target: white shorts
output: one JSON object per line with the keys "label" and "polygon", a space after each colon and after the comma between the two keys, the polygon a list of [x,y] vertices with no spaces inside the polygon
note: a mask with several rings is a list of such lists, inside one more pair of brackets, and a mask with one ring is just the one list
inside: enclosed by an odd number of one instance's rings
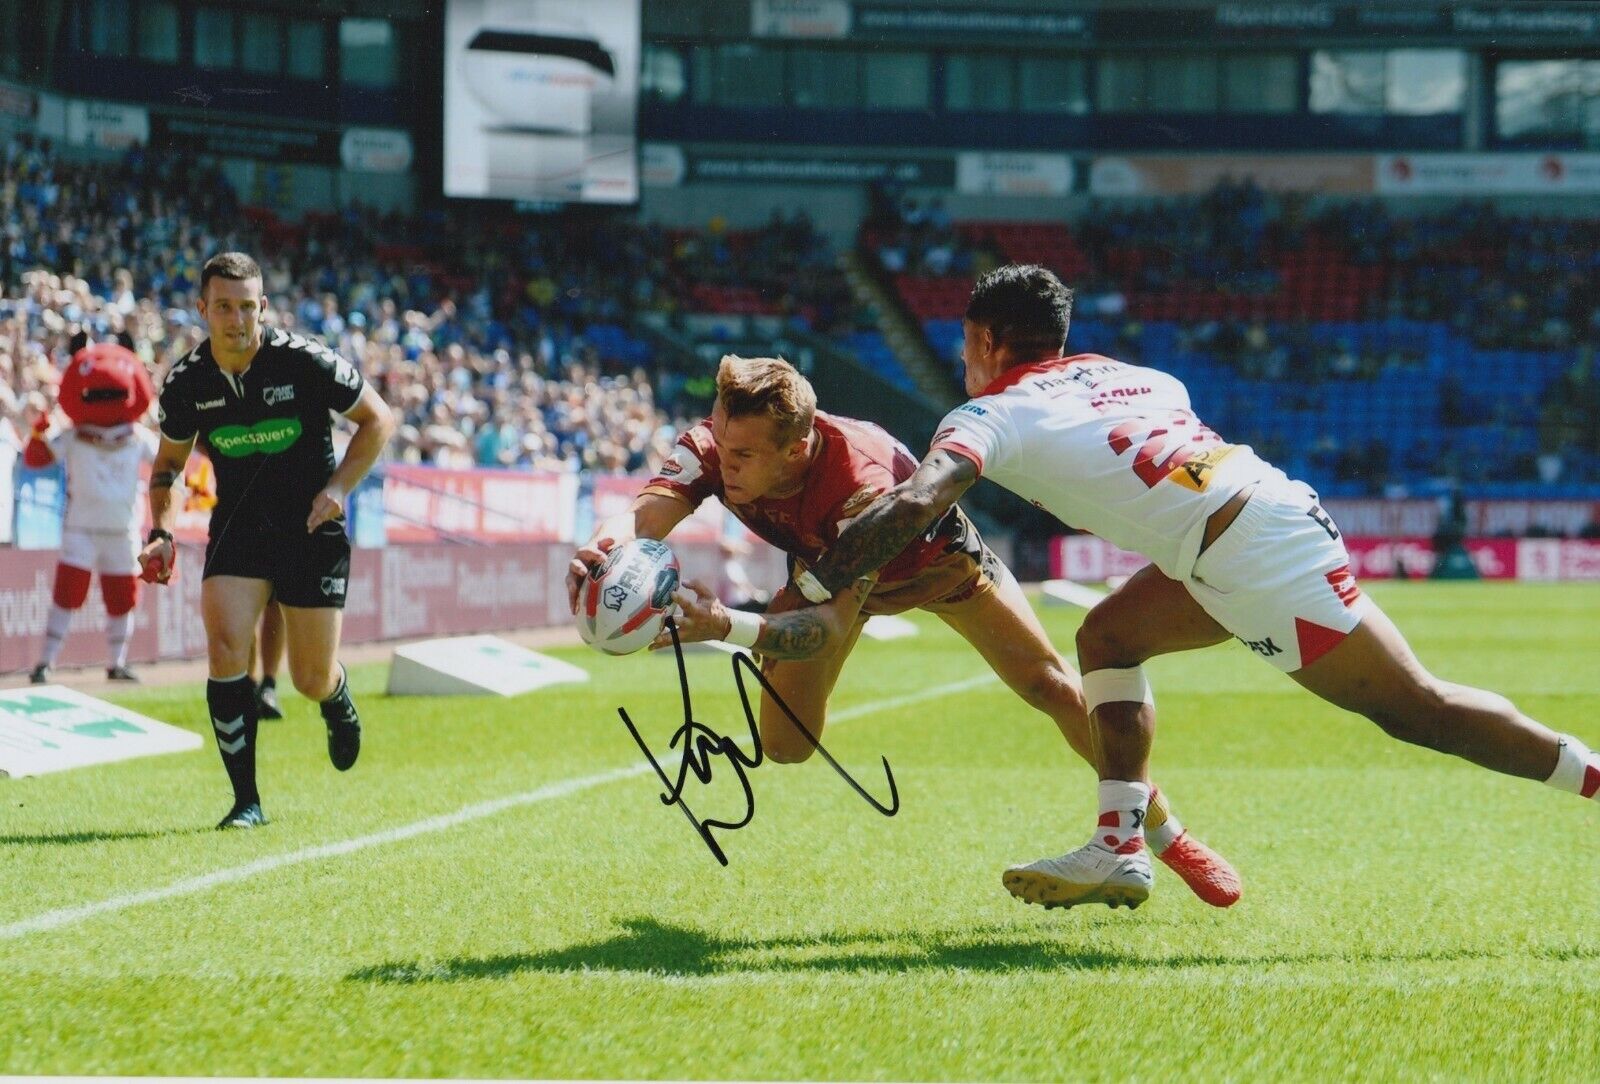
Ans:
{"label": "white shorts", "polygon": [[1208,614],[1257,654],[1287,673],[1312,663],[1337,645],[1358,625],[1369,605],[1350,571],[1348,554],[1337,527],[1319,505],[1314,491],[1303,483],[1290,480],[1262,481],[1232,524],[1201,554],[1185,587]]}
{"label": "white shorts", "polygon": [[69,528],[64,530],[59,560],[65,565],[111,575],[135,575],[139,572],[137,556],[142,544],[137,533],[87,531]]}

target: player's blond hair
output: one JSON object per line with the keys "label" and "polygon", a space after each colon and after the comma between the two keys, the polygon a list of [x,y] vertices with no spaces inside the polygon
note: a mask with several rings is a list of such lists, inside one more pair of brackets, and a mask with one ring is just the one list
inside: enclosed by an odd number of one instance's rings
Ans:
{"label": "player's blond hair", "polygon": [[816,407],[816,395],[808,380],[786,361],[776,358],[745,358],[726,354],[721,360],[716,380],[717,395],[727,417],[767,416],[775,423],[775,439],[780,448],[806,438],[812,428]]}

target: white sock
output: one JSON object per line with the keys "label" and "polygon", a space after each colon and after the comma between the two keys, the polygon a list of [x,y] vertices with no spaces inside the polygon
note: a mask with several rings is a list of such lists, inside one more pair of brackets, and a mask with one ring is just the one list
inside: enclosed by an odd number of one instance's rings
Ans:
{"label": "white sock", "polygon": [[1143,824],[1149,800],[1150,788],[1148,784],[1136,781],[1101,780],[1098,789],[1100,814],[1093,842],[1119,853],[1135,853],[1144,846]]}
{"label": "white sock", "polygon": [[121,668],[126,665],[128,650],[128,643],[133,621],[133,610],[121,615],[108,617],[107,635],[111,668]]}
{"label": "white sock", "polygon": [[1600,794],[1600,755],[1588,749],[1584,743],[1571,735],[1560,735],[1560,742],[1557,765],[1547,780],[1547,784],[1558,789],[1578,794],[1586,798],[1594,798]]}
{"label": "white sock", "polygon": [[53,603],[47,621],[46,638],[41,662],[45,665],[53,667],[60,652],[72,619],[74,611],[66,609]]}
{"label": "white sock", "polygon": [[[1153,854],[1160,855],[1185,832],[1185,828],[1167,803],[1163,800],[1158,788],[1152,785],[1146,820],[1146,839]],[[1152,823],[1164,809],[1165,815],[1158,823]]]}

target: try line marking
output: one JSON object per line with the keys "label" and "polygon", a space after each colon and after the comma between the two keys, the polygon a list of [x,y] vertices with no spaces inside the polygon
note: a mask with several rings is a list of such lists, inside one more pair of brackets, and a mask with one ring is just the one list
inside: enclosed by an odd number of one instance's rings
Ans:
{"label": "try line marking", "polygon": [[[648,762],[551,783],[523,793],[467,805],[457,810],[384,831],[268,857],[237,866],[172,882],[167,885],[81,905],[57,909],[0,926],[0,942],[65,927],[91,918],[199,892],[299,864],[347,855],[355,852],[442,831],[511,809],[561,798],[619,780],[646,774],[652,770]],[[831,715],[831,722],[840,723],[881,711],[973,689],[999,680],[989,672],[975,677],[847,708]],[[678,764],[679,757],[662,758],[663,769]]]}

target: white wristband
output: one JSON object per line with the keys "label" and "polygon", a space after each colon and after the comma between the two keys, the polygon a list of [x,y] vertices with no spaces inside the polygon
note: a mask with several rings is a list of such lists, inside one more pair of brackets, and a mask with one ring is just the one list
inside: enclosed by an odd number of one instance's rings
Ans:
{"label": "white wristband", "polygon": [[833,596],[809,570],[803,570],[795,578],[796,585],[807,600],[814,604],[820,604],[829,601]]}
{"label": "white wristband", "polygon": [[725,638],[726,642],[745,648],[754,648],[763,629],[764,621],[760,615],[740,610],[727,610],[730,621],[730,630]]}

